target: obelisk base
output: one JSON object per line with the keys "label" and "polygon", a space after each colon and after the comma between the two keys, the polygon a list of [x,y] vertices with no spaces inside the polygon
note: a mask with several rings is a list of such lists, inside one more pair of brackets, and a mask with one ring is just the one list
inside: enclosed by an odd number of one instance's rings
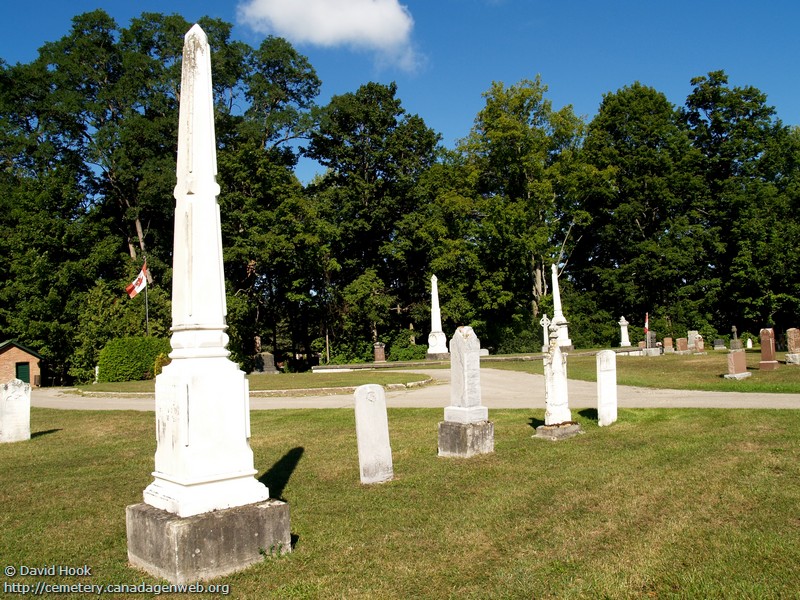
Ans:
{"label": "obelisk base", "polygon": [[472,423],[461,423],[450,421],[443,421],[438,424],[438,455],[444,457],[457,457],[468,458],[476,455],[494,453],[494,431],[493,422],[487,421]]}
{"label": "obelisk base", "polygon": [[536,428],[536,433],[532,436],[535,438],[543,438],[553,441],[557,441],[570,438],[580,434],[584,433],[579,423],[572,422],[566,422],[550,425],[541,425]]}
{"label": "obelisk base", "polygon": [[211,579],[242,570],[253,564],[264,560],[265,555],[285,554],[291,551],[289,507],[285,502],[270,499],[265,502],[210,512],[184,518],[143,503],[126,506],[128,557],[130,563],[156,577],[162,578],[174,584],[180,584]]}

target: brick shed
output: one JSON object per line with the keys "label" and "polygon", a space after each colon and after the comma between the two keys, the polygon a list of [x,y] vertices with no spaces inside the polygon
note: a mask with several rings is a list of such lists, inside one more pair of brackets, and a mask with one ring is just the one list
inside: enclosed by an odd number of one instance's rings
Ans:
{"label": "brick shed", "polygon": [[23,346],[14,340],[0,343],[0,383],[4,383],[16,378],[37,387],[41,385],[40,361],[42,356],[30,349]]}

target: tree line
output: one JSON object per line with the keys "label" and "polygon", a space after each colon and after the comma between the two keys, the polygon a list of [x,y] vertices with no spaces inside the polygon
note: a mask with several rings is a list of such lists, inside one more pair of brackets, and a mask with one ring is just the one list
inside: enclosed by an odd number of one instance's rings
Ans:
{"label": "tree line", "polygon": [[[541,345],[540,315],[551,312],[550,264],[559,265],[561,293],[572,339],[578,347],[618,345],[621,315],[637,325],[649,311],[651,329],[677,338],[696,328],[708,338],[772,325],[780,330],[797,325],[800,308],[800,193],[800,132],[783,124],[758,88],[730,86],[723,70],[696,77],[684,106],[676,107],[660,92],[637,82],[604,96],[595,117],[586,123],[570,106],[554,109],[541,78],[490,85],[469,134],[449,149],[420,116],[406,112],[394,84],[366,83],[319,106],[320,81],[311,63],[283,38],[268,37],[256,48],[230,38],[231,25],[219,19],[200,19],[211,43],[230,345],[234,358],[250,370],[258,342],[292,368],[302,369],[317,355],[324,361],[370,360],[373,342],[386,342],[389,358],[424,355],[430,318],[430,276],[437,274],[444,331],[471,324],[485,346],[498,353],[534,351]],[[100,10],[76,16],[66,36],[44,45],[31,63],[10,65],[0,59],[0,217],[4,234],[0,240],[0,337],[17,339],[42,354],[55,381],[91,379],[100,350],[111,339],[144,333],[144,298],[129,299],[123,290],[146,261],[153,278],[147,291],[151,334],[169,336],[174,179],[183,37],[191,24],[178,15],[144,13],[124,28]],[[304,186],[294,173],[300,155],[318,161],[326,171]]]}

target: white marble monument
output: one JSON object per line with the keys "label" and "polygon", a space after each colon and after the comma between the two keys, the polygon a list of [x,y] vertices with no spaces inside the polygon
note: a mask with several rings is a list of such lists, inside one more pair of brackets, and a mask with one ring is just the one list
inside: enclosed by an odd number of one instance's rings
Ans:
{"label": "white marble monument", "polygon": [[597,353],[596,358],[597,369],[598,425],[602,427],[610,425],[617,420],[617,410],[618,406],[617,391],[616,362],[616,353],[612,350],[604,350]]}
{"label": "white marble monument", "polygon": [[356,432],[360,471],[360,481],[364,484],[382,483],[393,479],[393,466],[389,435],[387,411],[383,386],[373,384],[359,386],[354,392]]}
{"label": "white marble monument", "polygon": [[435,274],[431,278],[431,331],[428,338],[428,343],[427,358],[433,360],[440,360],[448,358],[447,340],[446,336],[442,330],[441,317],[438,292],[438,280]]}
{"label": "white marble monument", "polygon": [[555,441],[568,438],[582,432],[579,424],[572,421],[571,414],[568,403],[567,366],[566,368],[567,355],[563,353],[559,341],[559,327],[554,321],[550,326],[550,344],[549,351],[544,358],[545,392],[545,421],[544,425],[537,427],[535,437],[545,438]]}
{"label": "white marble monument", "polygon": [[563,350],[568,351],[573,349],[573,345],[568,332],[568,322],[563,313],[560,294],[560,290],[558,280],[558,267],[553,263],[551,267],[552,275],[553,301],[554,314],[553,315],[552,324],[558,326],[558,345]]}
{"label": "white marble monument", "polygon": [[472,328],[467,326],[457,328],[450,342],[451,381],[450,405],[444,409],[444,421],[439,423],[439,455],[464,457],[493,452],[493,423],[488,421],[488,408],[482,405],[480,378],[480,343]]}
{"label": "white marble monument", "polygon": [[128,550],[132,564],[173,582],[194,581],[229,573],[263,560],[258,549],[280,546],[282,551],[290,551],[288,505],[270,499],[267,487],[255,478],[253,453],[250,447],[249,388],[244,373],[228,358],[225,290],[219,209],[210,52],[205,32],[196,24],[185,36],[180,103],[173,261],[171,362],[156,379],[156,447],[154,481],[143,491],[144,502],[127,508]]}
{"label": "white marble monument", "polygon": [[620,343],[620,347],[631,347],[631,343],[629,337],[628,327],[629,323],[623,315],[618,323],[620,327],[620,335],[621,339]]}
{"label": "white marble monument", "polygon": [[29,440],[31,438],[30,423],[31,389],[30,385],[18,379],[13,379],[0,386],[0,443],[5,443]]}

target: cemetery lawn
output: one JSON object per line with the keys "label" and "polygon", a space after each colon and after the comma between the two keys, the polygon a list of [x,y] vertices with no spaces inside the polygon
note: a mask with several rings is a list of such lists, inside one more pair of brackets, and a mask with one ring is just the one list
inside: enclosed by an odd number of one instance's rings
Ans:
{"label": "cemetery lawn", "polygon": [[[213,582],[230,585],[230,598],[467,599],[502,598],[786,598],[800,595],[796,567],[800,562],[800,410],[620,409],[618,423],[599,429],[594,410],[572,411],[586,433],[561,443],[531,438],[534,426],[541,424],[544,410],[491,410],[495,429],[495,453],[468,459],[437,458],[437,423],[443,418],[441,409],[388,409],[395,481],[373,486],[360,485],[353,410],[317,410],[253,411],[250,424],[257,476],[290,505],[294,551]],[[0,445],[0,541],[4,566],[89,566],[92,576],[5,576],[7,583],[157,584],[158,580],[127,566],[125,506],[141,501],[142,491],[150,482],[155,446],[152,411],[68,411],[33,408],[30,441]],[[87,596],[64,594],[59,598],[82,598]]]}
{"label": "cemetery lawn", "polygon": [[[723,374],[727,373],[727,352],[715,352],[711,350],[705,355],[681,355],[673,354],[654,357],[617,355],[617,381],[619,385],[669,389],[774,393],[800,393],[800,367],[784,365],[784,353],[778,353],[779,369],[772,371],[759,371],[760,351],[747,351],[747,367],[752,376],[741,381],[724,379]],[[568,378],[586,381],[596,381],[596,357],[576,351],[568,356]],[[542,360],[526,361],[483,362],[481,366],[499,369],[504,369],[543,374]]]}
{"label": "cemetery lawn", "polygon": [[[346,387],[355,387],[373,382],[380,385],[403,384],[426,381],[429,377],[417,373],[362,370],[363,371],[322,373],[283,373],[275,375],[253,374],[247,375],[251,391],[280,390],[295,390]],[[142,393],[155,393],[155,380],[119,382],[109,382],[77,386],[75,390],[79,392]]]}

